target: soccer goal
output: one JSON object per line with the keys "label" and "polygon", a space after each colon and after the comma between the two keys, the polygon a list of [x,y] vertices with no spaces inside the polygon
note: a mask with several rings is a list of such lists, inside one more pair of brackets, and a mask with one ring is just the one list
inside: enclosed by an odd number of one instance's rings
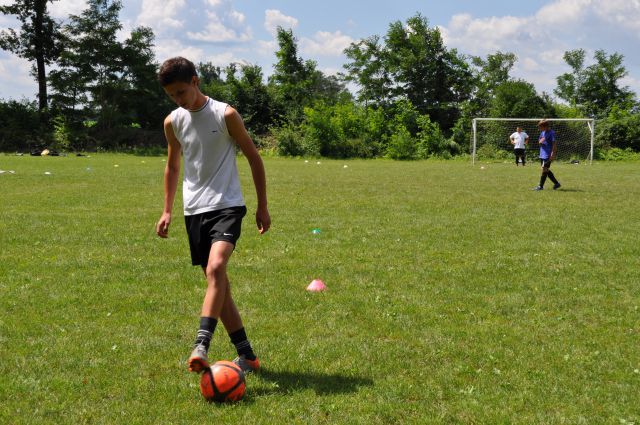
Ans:
{"label": "soccer goal", "polygon": [[[526,156],[530,162],[539,158],[539,147],[538,140],[540,133],[536,124],[543,118],[475,118],[472,122],[472,136],[471,147],[473,164],[478,159],[513,159],[513,146],[510,142],[510,136],[519,126],[529,137],[529,142],[526,148]],[[593,159],[594,145],[595,120],[586,118],[574,119],[555,119],[547,118],[556,135],[557,149],[557,160],[577,164],[591,164]]]}

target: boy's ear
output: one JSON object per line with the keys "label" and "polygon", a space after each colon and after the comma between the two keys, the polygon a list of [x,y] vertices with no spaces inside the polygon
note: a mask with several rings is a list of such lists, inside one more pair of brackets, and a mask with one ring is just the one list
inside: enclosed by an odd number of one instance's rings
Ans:
{"label": "boy's ear", "polygon": [[192,84],[194,84],[197,88],[199,85],[199,78],[196,76],[192,76],[192,82],[191,80]]}

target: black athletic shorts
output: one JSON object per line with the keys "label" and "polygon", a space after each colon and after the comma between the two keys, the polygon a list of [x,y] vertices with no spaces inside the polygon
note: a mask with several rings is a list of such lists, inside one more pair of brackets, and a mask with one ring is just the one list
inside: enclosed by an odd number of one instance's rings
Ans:
{"label": "black athletic shorts", "polygon": [[553,162],[549,159],[542,159],[541,157],[540,161],[543,168],[547,168],[547,169],[551,167],[551,162]]}
{"label": "black athletic shorts", "polygon": [[207,266],[211,246],[214,242],[221,241],[229,242],[235,245],[240,236],[242,219],[246,214],[247,210],[245,206],[222,209],[189,216],[185,216],[185,221],[189,242],[192,261],[193,265]]}
{"label": "black athletic shorts", "polygon": [[518,149],[514,149],[514,153],[516,157],[524,157],[526,152],[524,148],[516,148]]}

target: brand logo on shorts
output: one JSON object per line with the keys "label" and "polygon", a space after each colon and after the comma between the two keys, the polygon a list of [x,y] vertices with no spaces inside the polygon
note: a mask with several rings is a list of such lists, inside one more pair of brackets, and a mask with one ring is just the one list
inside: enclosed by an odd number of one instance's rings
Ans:
{"label": "brand logo on shorts", "polygon": [[223,233],[224,236],[233,236],[233,234],[229,233]]}

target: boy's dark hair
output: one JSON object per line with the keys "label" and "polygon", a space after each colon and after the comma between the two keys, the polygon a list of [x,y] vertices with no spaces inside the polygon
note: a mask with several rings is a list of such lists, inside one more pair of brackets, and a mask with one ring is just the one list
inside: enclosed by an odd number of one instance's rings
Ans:
{"label": "boy's dark hair", "polygon": [[161,66],[158,75],[158,81],[163,87],[176,82],[182,82],[189,83],[192,81],[192,77],[197,76],[195,65],[190,61],[183,57],[176,57],[166,60]]}

